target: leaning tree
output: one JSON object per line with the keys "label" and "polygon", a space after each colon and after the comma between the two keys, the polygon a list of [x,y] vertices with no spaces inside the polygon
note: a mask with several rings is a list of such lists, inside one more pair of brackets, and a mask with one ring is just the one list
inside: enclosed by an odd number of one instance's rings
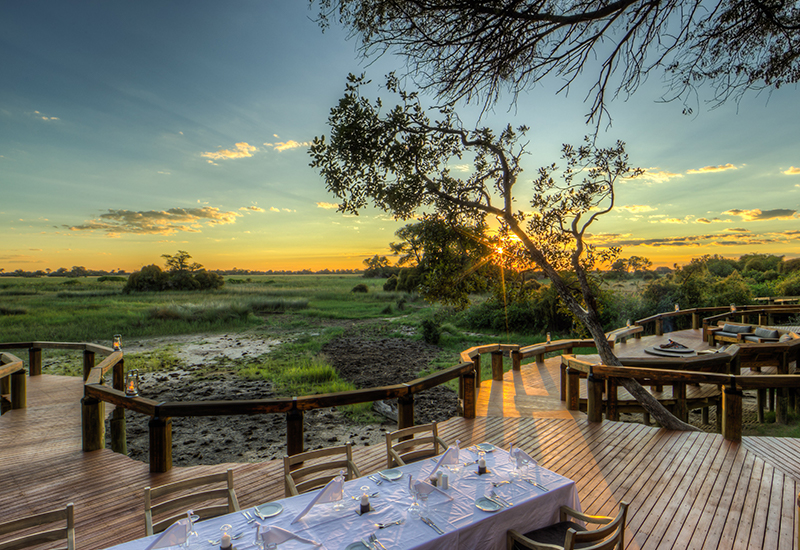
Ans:
{"label": "leaning tree", "polygon": [[[528,129],[507,127],[498,134],[485,127],[466,131],[451,106],[435,107],[437,120],[432,121],[421,105],[417,94],[400,90],[396,77],[387,78],[387,89],[401,97],[398,105],[385,110],[381,100],[372,101],[359,93],[366,82],[363,76],[349,76],[345,93],[329,116],[330,138],[316,137],[310,149],[311,166],[319,170],[329,189],[340,201],[339,211],[355,214],[370,204],[391,213],[398,219],[408,219],[422,212],[434,212],[456,223],[475,227],[497,222],[497,235],[503,239],[503,255],[521,264],[535,264],[546,274],[569,310],[588,330],[604,363],[621,366],[604,334],[589,274],[597,261],[613,259],[619,251],[599,249],[591,244],[588,231],[595,221],[614,207],[616,183],[641,174],[641,170],[630,166],[623,142],[601,149],[589,138],[581,147],[563,146],[564,166],[559,177],[556,164],[540,168],[527,207],[520,203],[521,189],[517,188],[525,146],[519,141]],[[673,416],[635,380],[622,379],[622,384],[662,426],[672,429],[694,429]],[[450,167],[451,160],[462,163],[468,155],[474,170],[465,178],[456,177]],[[573,272],[575,277],[562,276],[563,271]]]}
{"label": "leaning tree", "polygon": [[319,8],[319,20],[323,28],[334,21],[343,25],[360,41],[362,54],[369,57],[389,52],[405,58],[409,74],[419,86],[433,90],[446,100],[478,100],[492,105],[504,88],[514,96],[536,84],[552,80],[563,90],[575,85],[579,77],[587,79],[587,96],[593,100],[588,118],[598,124],[612,96],[632,94],[654,71],[666,77],[668,88],[664,99],[682,99],[686,106],[701,84],[710,84],[712,105],[737,97],[749,89],[773,89],[800,81],[800,7],[796,0],[541,0],[309,0]]}

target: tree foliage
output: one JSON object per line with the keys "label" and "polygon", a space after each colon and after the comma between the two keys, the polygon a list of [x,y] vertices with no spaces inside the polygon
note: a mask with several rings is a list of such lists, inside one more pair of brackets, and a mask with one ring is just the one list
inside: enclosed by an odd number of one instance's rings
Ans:
{"label": "tree foliage", "polygon": [[206,271],[203,266],[197,263],[190,262],[191,255],[184,251],[180,251],[174,255],[164,254],[167,271],[162,270],[159,266],[152,264],[144,267],[139,271],[132,273],[129,277],[123,289],[124,293],[137,292],[147,292],[171,290],[212,290],[221,288],[224,284],[224,278],[219,274]]}
{"label": "tree foliage", "polygon": [[796,1],[762,0],[569,0],[558,2],[535,0],[309,0],[319,6],[319,20],[323,28],[335,20],[360,39],[362,54],[366,57],[391,52],[405,57],[409,75],[423,88],[431,89],[447,100],[476,100],[488,106],[496,102],[502,90],[508,89],[514,98],[521,92],[550,78],[558,81],[561,91],[571,88],[583,74],[589,81],[587,95],[593,101],[588,117],[599,123],[612,97],[631,94],[655,71],[664,71],[667,83],[666,99],[681,99],[686,106],[701,85],[710,84],[714,105],[739,97],[747,90],[779,87],[800,81],[800,10]]}

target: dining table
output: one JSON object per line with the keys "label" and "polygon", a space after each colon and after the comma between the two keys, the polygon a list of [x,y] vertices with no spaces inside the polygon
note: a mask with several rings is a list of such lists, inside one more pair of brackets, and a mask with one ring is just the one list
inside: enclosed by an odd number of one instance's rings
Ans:
{"label": "dining table", "polygon": [[[316,547],[332,550],[396,549],[439,550],[505,550],[508,529],[526,532],[556,523],[562,504],[581,511],[575,482],[532,462],[519,469],[507,451],[486,442],[458,450],[458,463],[442,467],[448,475],[448,488],[426,487],[430,492],[426,499],[416,499],[423,509],[421,516],[408,511],[414,500],[410,488],[417,480],[429,483],[437,464],[437,457],[403,465],[344,482],[341,501],[315,504],[299,519],[318,492],[304,493],[195,523],[187,547],[194,550],[211,550],[218,547],[223,530],[233,537],[233,547],[239,550],[256,549],[256,525],[263,531],[275,526],[299,537],[280,543],[280,550],[310,549]],[[159,535],[153,535],[114,546],[112,550],[146,550]],[[368,495],[370,512],[361,513],[362,497]],[[478,462],[482,457],[485,462],[485,473],[478,473]]]}

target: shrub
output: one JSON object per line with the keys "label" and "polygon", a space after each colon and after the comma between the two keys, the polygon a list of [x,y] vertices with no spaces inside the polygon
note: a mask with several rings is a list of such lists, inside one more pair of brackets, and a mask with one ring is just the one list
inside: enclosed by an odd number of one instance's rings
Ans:
{"label": "shrub", "polygon": [[361,283],[352,288],[352,292],[357,293],[368,293],[368,289],[369,290],[367,285],[363,283]]}
{"label": "shrub", "polygon": [[441,330],[439,326],[435,321],[428,319],[421,322],[423,340],[429,344],[438,345],[441,337]]}
{"label": "shrub", "polygon": [[142,267],[141,270],[130,275],[122,292],[129,293],[135,291],[139,292],[156,291],[166,290],[168,282],[168,274],[164,273],[160,267],[154,264]]}
{"label": "shrub", "polygon": [[800,296],[800,271],[794,271],[791,275],[787,276],[784,280],[777,284],[777,290],[779,295],[786,296]]}
{"label": "shrub", "polygon": [[383,285],[383,290],[389,292],[395,291],[398,283],[398,279],[396,275],[392,275]]}
{"label": "shrub", "polygon": [[102,276],[97,279],[97,282],[126,282],[127,278],[120,276]]}

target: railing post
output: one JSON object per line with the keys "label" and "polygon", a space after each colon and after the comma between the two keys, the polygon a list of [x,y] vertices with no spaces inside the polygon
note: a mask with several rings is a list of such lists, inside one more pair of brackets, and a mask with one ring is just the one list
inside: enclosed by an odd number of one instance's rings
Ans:
{"label": "railing post", "polygon": [[42,361],[42,348],[29,348],[29,368],[30,376],[36,376],[41,375]]}
{"label": "railing post", "polygon": [[95,365],[95,352],[87,350],[83,350],[83,378],[85,382],[87,380],[91,371]]}
{"label": "railing post", "polygon": [[579,410],[579,394],[580,375],[579,370],[567,367],[567,410]]}
{"label": "railing post", "polygon": [[171,418],[154,417],[149,421],[150,453],[150,473],[161,473],[169,471],[172,467],[172,423]]}
{"label": "railing post", "polygon": [[27,399],[26,388],[26,372],[23,368],[10,374],[11,382],[11,409],[22,409],[26,408]]}
{"label": "railing post", "polygon": [[684,422],[688,422],[688,413],[686,397],[686,390],[687,392],[686,384],[682,382],[673,383],[673,390],[672,388],[673,398],[676,400],[674,413],[676,417]]}
{"label": "railing post", "polygon": [[619,421],[618,389],[618,383],[617,378],[612,377],[607,379],[607,387],[606,396],[607,410],[606,415],[607,419],[614,421]]}
{"label": "railing post", "polygon": [[491,352],[492,362],[492,381],[503,381],[503,355],[502,351]]}
{"label": "railing post", "polygon": [[521,371],[521,352],[518,350],[511,350],[510,354],[512,362],[512,370],[517,371]]}
{"label": "railing post", "polygon": [[0,378],[0,395],[6,395],[11,393],[11,388],[10,375]]}
{"label": "railing post", "polygon": [[692,329],[695,330],[699,330],[700,328],[700,317],[699,313],[693,311],[692,316]]}
{"label": "railing post", "polygon": [[474,364],[475,368],[476,378],[476,387],[479,387],[481,383],[481,357],[478,353],[472,360]]}
{"label": "railing post", "polygon": [[105,445],[105,425],[104,421],[105,417],[105,403],[95,398],[87,397],[81,398],[82,414],[82,441],[83,451],[88,452],[102,449]]}
{"label": "railing post", "polygon": [[[126,420],[126,413],[125,408],[119,406],[114,409],[110,423],[111,431],[111,447],[114,452],[127,455]],[[125,391],[124,368],[124,361],[120,360],[113,368],[113,374],[112,385],[115,390],[121,391]]]}
{"label": "railing post", "polygon": [[602,411],[603,407],[603,401],[602,397],[604,381],[600,378],[596,377],[593,372],[590,372],[587,378],[587,414],[589,422],[602,423],[603,417]]}
{"label": "railing post", "polygon": [[286,413],[287,431],[287,455],[290,456],[304,452],[304,432],[303,411],[296,408],[293,408]]}
{"label": "railing post", "polygon": [[722,433],[724,438],[731,441],[740,442],[742,437],[742,398],[743,392],[731,386],[725,386],[723,391],[722,408]]}
{"label": "railing post", "polygon": [[463,417],[469,419],[476,418],[476,407],[477,403],[475,387],[475,373],[473,371],[461,376],[463,391],[462,401],[463,405]]}
{"label": "railing post", "polygon": [[765,422],[764,413],[765,404],[766,400],[767,390],[763,388],[759,388],[757,391],[757,399],[756,403],[757,409],[757,421],[762,424]]}
{"label": "railing post", "polygon": [[658,336],[662,336],[663,334],[663,321],[661,318],[657,318],[655,322],[655,335]]}
{"label": "railing post", "polygon": [[565,402],[567,398],[567,366],[562,362],[560,369],[560,400]]}
{"label": "railing post", "polygon": [[398,429],[414,426],[414,394],[407,394],[409,395],[402,396],[398,398]]}

